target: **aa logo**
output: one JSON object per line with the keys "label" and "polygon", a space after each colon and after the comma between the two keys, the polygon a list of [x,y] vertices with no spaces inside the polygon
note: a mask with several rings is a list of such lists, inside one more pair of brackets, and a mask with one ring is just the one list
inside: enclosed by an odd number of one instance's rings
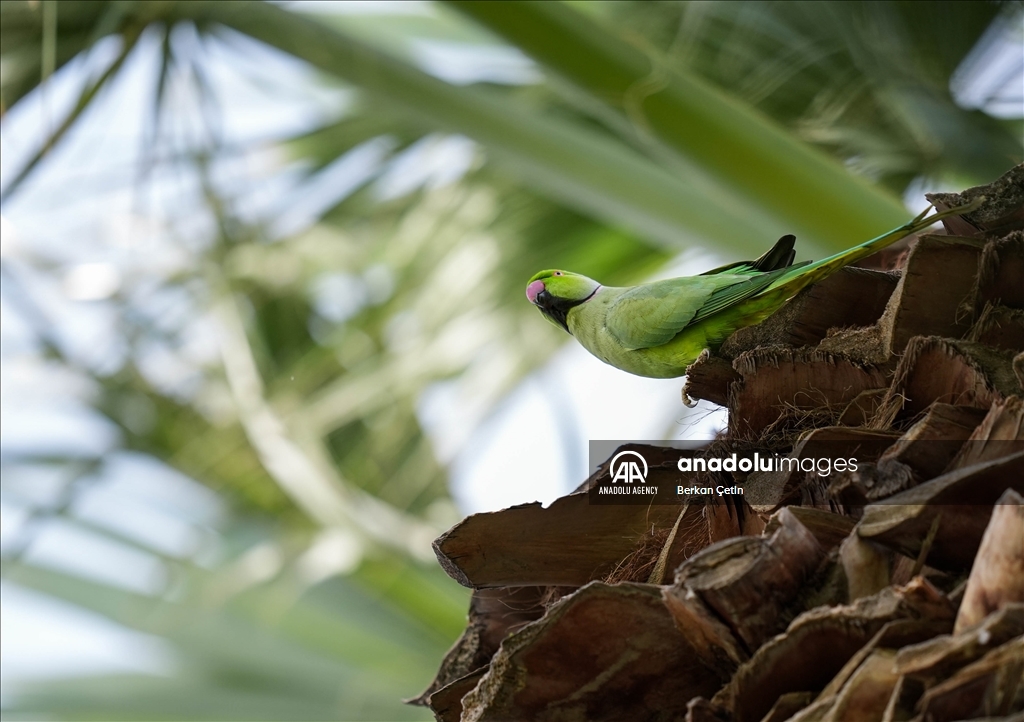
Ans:
{"label": "aa logo", "polygon": [[640,482],[645,483],[648,472],[647,462],[639,453],[629,450],[624,450],[615,455],[611,460],[610,469],[613,483],[619,482],[628,483]]}

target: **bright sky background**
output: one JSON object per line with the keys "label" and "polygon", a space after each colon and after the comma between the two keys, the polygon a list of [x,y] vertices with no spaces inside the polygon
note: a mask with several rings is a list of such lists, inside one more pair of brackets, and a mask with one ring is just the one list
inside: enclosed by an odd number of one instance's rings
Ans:
{"label": "bright sky background", "polygon": [[[148,85],[157,53],[137,53],[115,94],[104,103],[2,210],[3,262],[21,264],[30,257],[52,265],[52,273],[34,276],[28,289],[69,353],[96,369],[115,367],[124,350],[116,340],[116,316],[106,301],[127,274],[164,274],[189,263],[189,249],[170,242],[160,228],[185,203],[197,203],[198,192],[170,172],[150,179],[153,198],[143,214],[135,192],[137,157],[144,140]],[[548,503],[588,476],[588,439],[709,439],[724,422],[724,412],[706,404],[687,410],[678,399],[682,380],[644,380],[610,368],[570,342],[542,369],[523,382],[463,446],[451,431],[468,413],[451,387],[438,383],[421,399],[420,414],[441,459],[452,463],[453,494],[463,514],[537,500]],[[277,216],[281,234],[305,227],[375,162],[372,145],[322,177],[321,193],[307,192],[283,214],[278,192],[288,181],[271,141],[315,126],[345,105],[345,94],[311,89],[310,74],[297,62],[265,50],[259,58],[225,52],[216,70],[232,94],[224,105],[224,137],[256,148],[238,157],[237,174],[260,188],[250,201],[253,219]],[[0,586],[2,702],[9,682],[30,677],[131,669],[159,674],[175,663],[162,642],[4,581]],[[89,383],[39,361],[16,290],[4,287],[0,311],[0,386],[0,455],[6,457],[32,448],[88,457],[118,446],[116,431],[88,408]],[[223,510],[213,493],[158,462],[133,454],[123,454],[75,503],[78,516],[155,545],[170,555],[192,555]],[[47,526],[30,549],[30,560],[139,591],[156,589],[164,571],[160,561],[58,522]],[[101,44],[88,61],[75,63],[5,116],[0,144],[0,173],[6,185],[69,106],[82,79],[106,63],[117,48]],[[37,469],[20,469],[4,475],[0,511],[0,545],[6,552],[30,522],[29,509],[58,502],[62,480]],[[433,46],[419,49],[424,68],[456,83],[491,78],[518,83],[536,72],[523,56],[473,58],[466,49]],[[1024,79],[1009,72],[1020,57],[1020,38],[1008,37],[993,55],[976,64],[973,77],[960,82],[962,101],[971,106],[987,101],[995,77],[1020,90]],[[472,159],[472,143],[453,138],[423,154],[419,171],[412,167],[394,193],[411,191],[407,178],[455,180]],[[240,63],[256,63],[289,92],[292,102],[270,102],[247,84],[230,82]],[[190,367],[154,348],[146,363],[171,389],[188,389]],[[682,255],[662,275],[689,275],[727,261],[696,249]],[[347,11],[424,12],[425,3],[352,3]],[[196,251],[211,230],[197,214],[191,228],[178,226],[177,234],[194,238]],[[199,361],[212,351],[200,328],[192,352]],[[558,468],[564,486],[552,489],[546,470]],[[182,312],[174,298],[158,298],[168,313]],[[1020,106],[1001,102],[998,113],[1019,115]],[[919,190],[908,205],[919,208]]]}

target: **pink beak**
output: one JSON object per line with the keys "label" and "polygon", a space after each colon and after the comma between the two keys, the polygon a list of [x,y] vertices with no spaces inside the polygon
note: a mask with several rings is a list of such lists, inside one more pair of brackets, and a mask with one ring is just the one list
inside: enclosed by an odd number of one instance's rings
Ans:
{"label": "pink beak", "polygon": [[538,295],[545,290],[544,284],[540,279],[529,284],[526,290],[526,296],[531,303],[535,303]]}

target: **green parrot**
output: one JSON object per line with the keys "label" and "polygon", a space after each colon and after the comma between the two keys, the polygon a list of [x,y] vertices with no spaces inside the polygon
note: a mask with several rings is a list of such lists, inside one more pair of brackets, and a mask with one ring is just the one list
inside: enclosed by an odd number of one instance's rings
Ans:
{"label": "green parrot", "polygon": [[532,276],[526,289],[526,296],[546,318],[574,336],[585,349],[604,362],[635,375],[656,378],[681,377],[705,348],[716,350],[735,330],[761,322],[804,288],[906,236],[922,231],[939,219],[973,210],[984,200],[980,198],[971,204],[927,215],[928,210],[901,227],[852,248],[816,262],[793,263],[795,236],[784,235],[770,250],[756,260],[729,264],[695,276],[663,280],[630,287],[606,287],[588,277],[562,270],[544,270]]}

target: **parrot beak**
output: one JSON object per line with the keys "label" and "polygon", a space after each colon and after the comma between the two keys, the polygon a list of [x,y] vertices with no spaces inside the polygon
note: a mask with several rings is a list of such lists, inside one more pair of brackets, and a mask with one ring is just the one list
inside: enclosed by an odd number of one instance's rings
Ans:
{"label": "parrot beak", "polygon": [[529,284],[526,290],[526,295],[530,303],[537,305],[537,296],[546,290],[543,281],[538,280]]}

